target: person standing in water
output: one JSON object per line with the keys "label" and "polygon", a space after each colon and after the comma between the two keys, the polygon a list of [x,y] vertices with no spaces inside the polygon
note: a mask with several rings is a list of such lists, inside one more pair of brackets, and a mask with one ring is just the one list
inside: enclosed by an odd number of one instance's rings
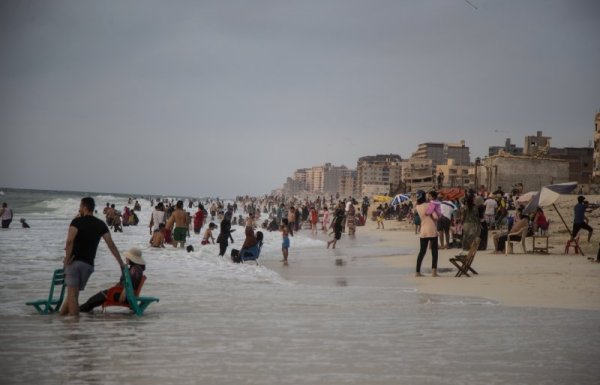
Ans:
{"label": "person standing in water", "polygon": [[227,249],[229,240],[231,240],[231,243],[235,243],[231,234],[233,230],[231,228],[231,222],[232,212],[228,210],[225,214],[223,219],[220,224],[220,232],[217,238],[217,242],[220,247],[219,256],[224,256]]}
{"label": "person standing in water", "polygon": [[12,221],[13,217],[13,213],[12,209],[9,208],[6,202],[2,202],[2,208],[0,209],[1,227],[4,228],[9,228],[10,224]]}
{"label": "person standing in water", "polygon": [[333,234],[334,236],[332,240],[328,241],[327,248],[334,246],[331,248],[335,249],[337,242],[341,237],[345,215],[344,206],[342,202],[339,202],[337,207],[334,213],[334,217],[332,221],[332,226],[333,230],[329,235]]}
{"label": "person standing in water", "polygon": [[95,203],[92,197],[86,197],[81,200],[79,211],[79,216],[72,220],[69,228],[66,242],[64,263],[65,279],[67,287],[67,294],[66,299],[60,311],[60,315],[79,315],[79,292],[84,289],[89,278],[94,270],[94,262],[99,242],[101,238],[105,241],[109,249],[117,261],[121,270],[125,265],[116,246],[113,241],[106,223],[94,216]]}
{"label": "person standing in water", "polygon": [[175,210],[169,219],[166,226],[168,229],[172,229],[175,225],[173,232],[173,244],[175,248],[180,244],[181,249],[185,247],[186,238],[188,234],[189,230],[188,216],[187,212],[183,208],[183,201],[179,200],[176,204],[176,208]]}
{"label": "person standing in water", "polygon": [[280,227],[282,235],[282,253],[283,257],[282,261],[284,265],[288,265],[288,257],[290,244],[289,233],[287,223],[287,219],[283,219],[282,223]]}

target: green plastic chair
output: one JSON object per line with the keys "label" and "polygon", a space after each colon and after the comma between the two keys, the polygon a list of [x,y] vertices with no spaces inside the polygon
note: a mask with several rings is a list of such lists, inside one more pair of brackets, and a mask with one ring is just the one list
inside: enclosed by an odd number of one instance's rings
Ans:
{"label": "green plastic chair", "polygon": [[[51,283],[49,294],[47,299],[42,299],[34,301],[27,302],[26,305],[34,306],[37,311],[41,314],[46,314],[58,311],[64,299],[65,289],[66,287],[64,270],[61,268],[54,271]],[[60,294],[58,298],[54,298],[55,296],[55,287],[60,287]]]}
{"label": "green plastic chair", "polygon": [[133,287],[129,270],[129,269],[126,265],[123,270],[124,279],[125,283],[126,297],[131,309],[132,309],[137,316],[141,316],[144,312],[147,307],[153,302],[159,302],[159,299],[154,297],[148,297],[136,296]]}

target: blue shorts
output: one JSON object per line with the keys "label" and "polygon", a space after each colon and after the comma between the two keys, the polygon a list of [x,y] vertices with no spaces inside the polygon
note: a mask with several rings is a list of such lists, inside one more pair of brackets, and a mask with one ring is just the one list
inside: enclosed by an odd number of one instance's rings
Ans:
{"label": "blue shorts", "polygon": [[83,291],[89,278],[94,270],[93,266],[81,261],[75,260],[69,265],[65,265],[65,271],[66,281],[67,287],[78,287],[79,291]]}
{"label": "blue shorts", "polygon": [[289,249],[290,245],[290,241],[289,238],[284,238],[282,244],[282,249]]}

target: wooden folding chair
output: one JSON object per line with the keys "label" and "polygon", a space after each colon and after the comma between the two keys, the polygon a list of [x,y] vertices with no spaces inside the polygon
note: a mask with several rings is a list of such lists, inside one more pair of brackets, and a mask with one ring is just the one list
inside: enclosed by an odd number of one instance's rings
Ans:
{"label": "wooden folding chair", "polygon": [[[48,298],[34,301],[27,302],[26,305],[34,306],[37,311],[41,314],[46,314],[58,311],[63,302],[66,285],[65,282],[65,274],[63,268],[61,268],[54,271],[49,292]],[[59,296],[55,299],[55,288],[57,288],[60,287],[60,291]]]}
{"label": "wooden folding chair", "polygon": [[470,271],[474,274],[479,274],[471,266],[479,246],[481,240],[478,236],[472,243],[467,255],[459,255],[449,259],[452,264],[457,267],[458,271],[454,277],[459,277],[463,275],[470,277],[469,272]]}

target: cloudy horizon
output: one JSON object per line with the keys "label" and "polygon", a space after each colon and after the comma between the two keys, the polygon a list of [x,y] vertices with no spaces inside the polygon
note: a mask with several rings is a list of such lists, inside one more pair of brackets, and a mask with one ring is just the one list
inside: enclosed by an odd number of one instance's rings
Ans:
{"label": "cloudy horizon", "polygon": [[6,1],[0,3],[0,46],[4,57],[0,64],[0,125],[2,132],[0,167],[1,187],[190,196],[262,195],[280,187],[296,169],[329,163],[354,169],[361,156],[392,153],[408,158],[421,142],[466,142],[473,158],[487,155],[488,146],[502,146],[507,138],[520,147],[525,136],[541,131],[552,138],[552,147],[588,147],[594,136],[594,115],[600,108],[600,2],[591,0],[549,0],[505,1],[490,0],[362,1],[141,1]]}

